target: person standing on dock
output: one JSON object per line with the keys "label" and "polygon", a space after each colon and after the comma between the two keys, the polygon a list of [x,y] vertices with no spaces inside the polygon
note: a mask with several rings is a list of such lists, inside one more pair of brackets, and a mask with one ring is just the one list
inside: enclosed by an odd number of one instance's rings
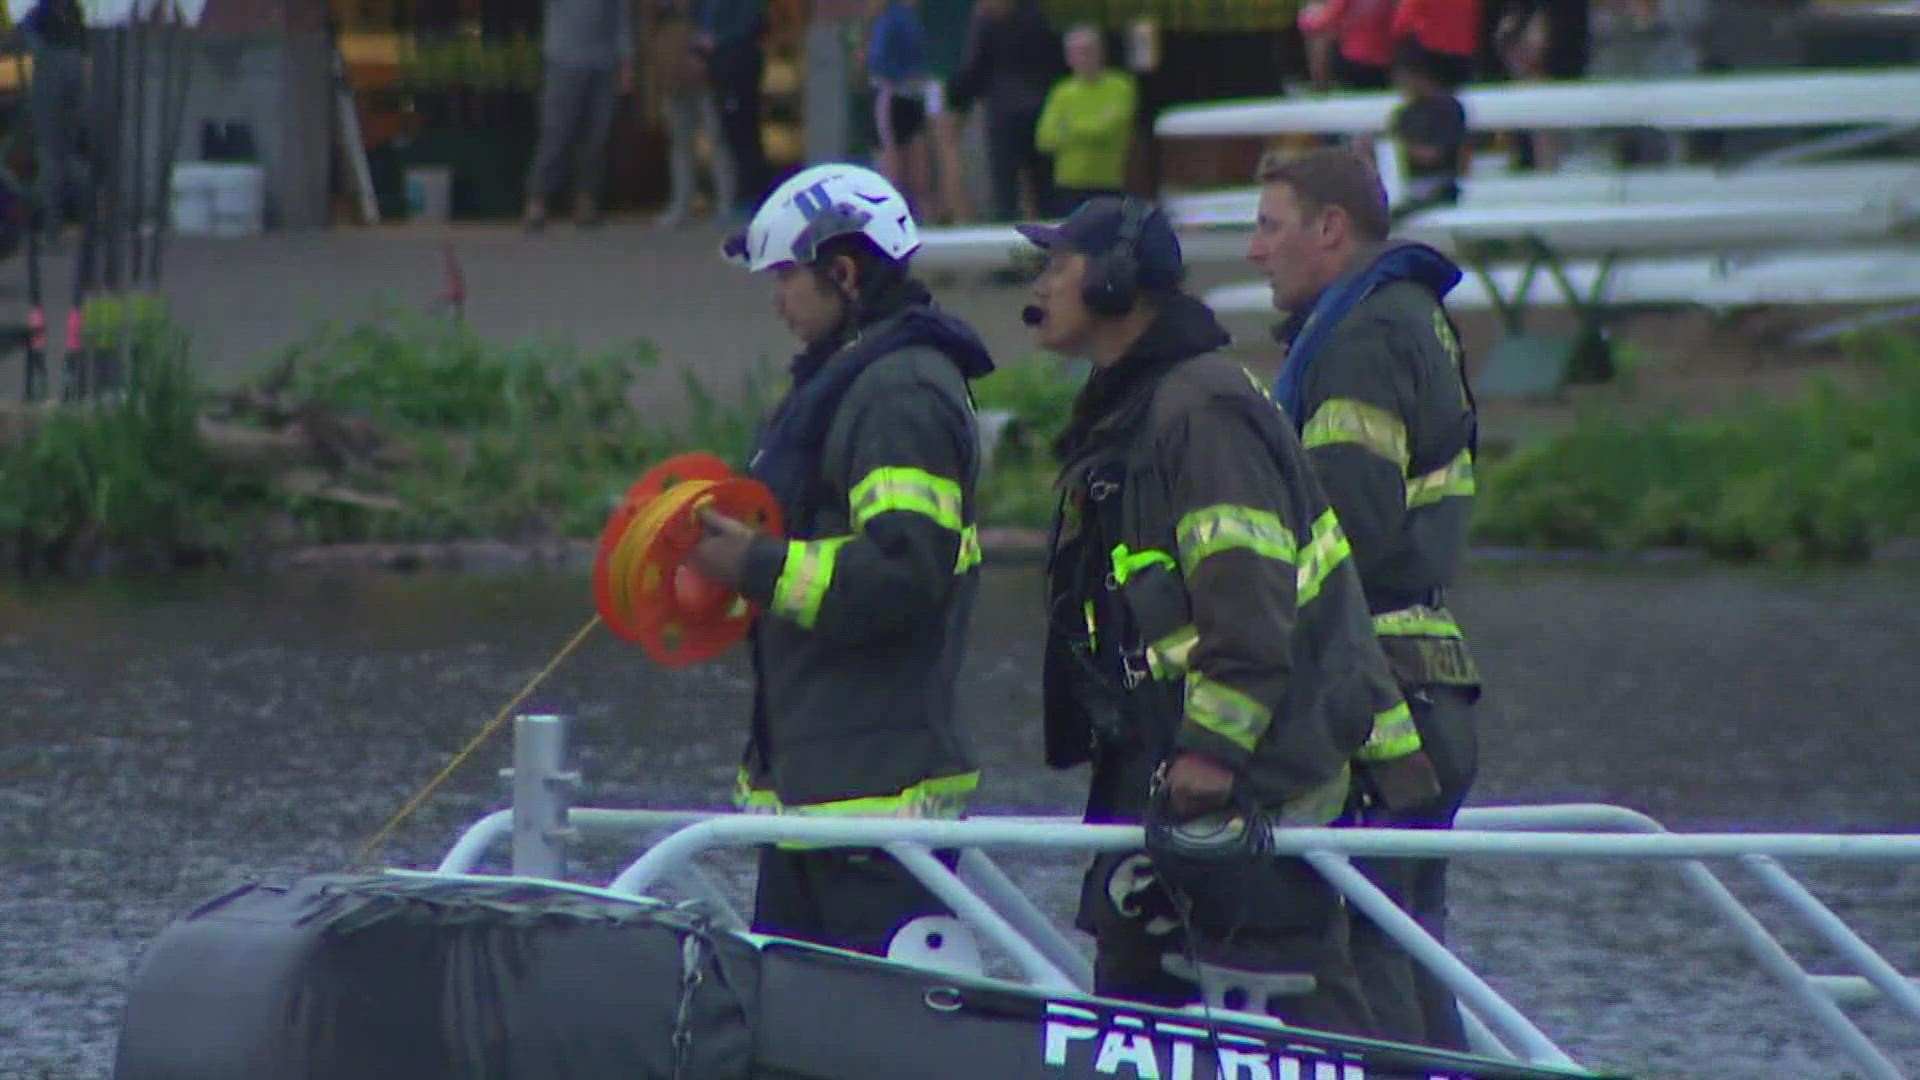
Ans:
{"label": "person standing on dock", "polygon": [[1366,756],[1418,759],[1419,739],[1371,631],[1346,539],[1291,426],[1246,370],[1220,352],[1230,339],[1209,308],[1180,289],[1184,261],[1168,217],[1142,199],[1106,197],[1085,202],[1058,226],[1022,225],[1018,230],[1048,256],[1024,316],[1044,349],[1090,359],[1094,369],[1056,443],[1062,495],[1048,568],[1049,632],[1043,671],[1046,755],[1056,769],[1092,763],[1087,822],[1146,824],[1146,851],[1102,854],[1085,876],[1077,925],[1096,935],[1095,993],[1158,1004],[1224,1003],[1228,987],[1265,995],[1268,1011],[1292,1024],[1364,1036],[1373,1026],[1348,950],[1348,917],[1341,894],[1302,858],[1271,854],[1272,825],[1324,826],[1345,821],[1355,760]]}
{"label": "person standing on dock", "polygon": [[591,227],[600,220],[600,193],[606,179],[607,152],[619,95],[634,89],[634,0],[545,0],[543,30],[543,79],[539,136],[529,180],[524,222],[534,230],[547,224],[548,199],[570,179],[574,195],[575,224]]}
{"label": "person standing on dock", "polygon": [[[1276,308],[1288,315],[1276,334],[1288,350],[1274,395],[1292,422],[1346,532],[1374,626],[1439,782],[1438,797],[1408,805],[1391,797],[1376,770],[1360,770],[1363,825],[1450,829],[1478,769],[1474,707],[1481,694],[1480,675],[1445,599],[1464,555],[1473,496],[1477,419],[1458,336],[1442,302],[1462,273],[1446,256],[1424,245],[1390,242],[1386,194],[1371,164],[1350,150],[1333,148],[1261,163],[1259,214],[1247,256],[1268,276]],[[1383,1038],[1466,1050],[1461,1018],[1451,993],[1372,922],[1360,917],[1354,926],[1353,951]],[[1436,938],[1445,941],[1446,861],[1433,859],[1373,859],[1358,863]]]}
{"label": "person standing on dock", "polygon": [[[776,309],[803,348],[792,364],[793,386],[767,420],[750,455],[749,472],[772,490],[782,509],[788,540],[763,537],[742,524],[704,510],[705,537],[692,555],[693,568],[762,606],[751,640],[756,683],[750,735],[736,795],[743,811],[831,816],[957,818],[980,779],[976,758],[958,720],[954,693],[979,579],[975,487],[980,469],[979,434],[968,383],[994,369],[988,351],[971,328],[934,305],[927,290],[908,273],[919,232],[903,194],[877,173],[854,165],[832,164],[806,169],[775,189],[727,253],[772,280]],[[947,909],[890,855],[876,849],[780,847],[761,852],[753,925],[755,930],[884,956],[897,931],[916,918],[946,916]]]}
{"label": "person standing on dock", "polygon": [[1041,207],[1043,215],[1063,217],[1082,202],[1098,195],[1119,195],[1126,186],[1126,164],[1137,112],[1138,92],[1134,77],[1128,72],[1107,67],[1101,35],[1096,27],[1084,25],[1070,29],[1065,37],[1065,50],[1072,73],[1053,86],[1036,126],[1035,145],[1051,158],[1055,204]]}

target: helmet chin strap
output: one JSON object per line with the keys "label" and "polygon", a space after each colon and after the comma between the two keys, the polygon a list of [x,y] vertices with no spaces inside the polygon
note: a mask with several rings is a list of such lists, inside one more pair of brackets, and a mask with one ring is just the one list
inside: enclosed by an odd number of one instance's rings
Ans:
{"label": "helmet chin strap", "polygon": [[846,279],[826,268],[816,264],[815,271],[833,288],[843,301],[842,315],[835,328],[835,335],[844,342],[852,340],[859,332],[862,300],[857,289],[851,286]]}

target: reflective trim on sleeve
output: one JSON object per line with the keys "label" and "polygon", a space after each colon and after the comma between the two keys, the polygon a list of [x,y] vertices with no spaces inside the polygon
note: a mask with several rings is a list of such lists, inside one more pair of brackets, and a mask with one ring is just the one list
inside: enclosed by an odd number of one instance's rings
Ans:
{"label": "reflective trim on sleeve", "polygon": [[1179,520],[1175,532],[1183,575],[1190,578],[1208,557],[1228,550],[1243,549],[1260,556],[1291,564],[1295,562],[1297,540],[1275,513],[1250,507],[1230,504],[1217,504],[1190,511]]}
{"label": "reflective trim on sleeve", "polygon": [[839,548],[852,540],[850,535],[812,541],[788,541],[786,559],[773,593],[770,609],[805,629],[811,629],[817,621],[821,605],[830,587]]}
{"label": "reflective trim on sleeve", "polygon": [[1401,702],[1389,710],[1375,715],[1372,732],[1356,753],[1356,757],[1364,761],[1375,762],[1393,760],[1419,751],[1423,745],[1407,704]]}
{"label": "reflective trim on sleeve", "polygon": [[1185,698],[1185,718],[1251,753],[1271,722],[1271,710],[1245,694],[1196,672],[1188,675]]}
{"label": "reflective trim on sleeve", "polygon": [[905,467],[880,467],[872,470],[854,485],[849,496],[850,517],[856,530],[875,517],[888,512],[916,513],[929,518],[942,527],[958,532],[963,528],[963,500],[960,485],[955,481],[917,468]]}
{"label": "reflective trim on sleeve", "polygon": [[1391,462],[1404,474],[1410,460],[1406,427],[1399,417],[1386,409],[1354,399],[1332,398],[1324,402],[1313,414],[1302,430],[1302,443],[1308,449],[1342,443],[1355,444]]}
{"label": "reflective trim on sleeve", "polygon": [[1411,509],[1436,503],[1445,498],[1472,496],[1477,492],[1471,450],[1463,449],[1448,465],[1407,481],[1406,488],[1407,507]]}
{"label": "reflective trim on sleeve", "polygon": [[1327,579],[1351,553],[1350,545],[1333,510],[1327,509],[1313,524],[1311,537],[1301,549],[1297,573],[1297,605],[1303,607],[1315,598]]}

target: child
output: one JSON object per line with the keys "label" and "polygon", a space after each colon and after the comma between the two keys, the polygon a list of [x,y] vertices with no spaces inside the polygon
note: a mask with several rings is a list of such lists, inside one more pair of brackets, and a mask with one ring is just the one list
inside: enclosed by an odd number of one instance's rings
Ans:
{"label": "child", "polygon": [[1417,210],[1457,202],[1468,130],[1465,110],[1430,51],[1409,40],[1396,49],[1392,70],[1394,83],[1406,101],[1392,117],[1391,130],[1401,145],[1406,158],[1409,183],[1406,196],[1392,212],[1396,219]]}

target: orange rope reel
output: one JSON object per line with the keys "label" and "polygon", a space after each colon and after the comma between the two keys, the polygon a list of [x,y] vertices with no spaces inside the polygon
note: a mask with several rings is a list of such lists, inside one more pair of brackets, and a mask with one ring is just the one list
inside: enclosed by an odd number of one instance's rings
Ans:
{"label": "orange rope reel", "polygon": [[685,563],[703,534],[695,509],[707,505],[768,535],[778,536],[783,526],[779,508],[770,491],[758,481],[735,476],[724,461],[708,453],[681,454],[657,465],[632,486],[603,527],[594,564],[592,588],[599,615],[620,638],[638,642],[655,661],[669,667],[686,666],[716,657],[743,638],[758,613],[757,606],[701,575]]}

